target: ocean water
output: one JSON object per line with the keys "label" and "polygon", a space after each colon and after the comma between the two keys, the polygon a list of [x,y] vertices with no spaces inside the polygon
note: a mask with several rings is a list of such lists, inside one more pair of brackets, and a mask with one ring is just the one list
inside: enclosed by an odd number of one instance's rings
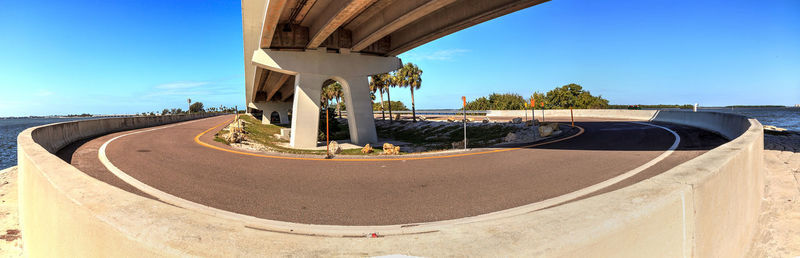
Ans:
{"label": "ocean water", "polygon": [[708,108],[700,109],[699,111],[721,112],[738,114],[758,119],[762,125],[771,125],[793,131],[800,132],[800,108],[795,108],[790,108]]}
{"label": "ocean water", "polygon": [[[17,161],[16,146],[17,135],[27,128],[46,124],[76,120],[86,119],[88,118],[14,118],[12,119],[0,119],[0,169],[2,169],[16,165]],[[728,108],[702,108],[700,112],[721,112],[739,114],[758,119],[763,125],[772,125],[794,131],[800,132],[800,108],[736,108],[732,109]]]}
{"label": "ocean water", "polygon": [[17,146],[17,137],[19,133],[28,128],[41,125],[69,121],[86,119],[88,118],[6,118],[4,119],[0,118],[0,169],[4,169],[13,166],[17,165],[17,154],[16,150]]}

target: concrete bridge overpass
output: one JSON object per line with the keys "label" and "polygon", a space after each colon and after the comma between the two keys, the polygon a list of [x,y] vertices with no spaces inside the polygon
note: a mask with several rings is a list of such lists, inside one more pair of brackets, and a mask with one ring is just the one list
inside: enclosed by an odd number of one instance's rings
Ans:
{"label": "concrete bridge overpass", "polygon": [[[246,100],[249,112],[255,109],[261,110],[267,118],[275,111],[280,117],[281,123],[292,123],[291,145],[295,147],[315,147],[318,124],[318,116],[321,88],[324,81],[334,79],[343,85],[345,103],[349,111],[348,119],[351,141],[357,145],[377,141],[372,113],[372,103],[369,92],[368,76],[396,70],[403,64],[397,55],[431,41],[488,20],[547,1],[542,0],[314,0],[242,0],[242,12],[246,85]],[[288,114],[291,109],[292,115],[290,122]],[[262,119],[266,124],[271,119]]]}

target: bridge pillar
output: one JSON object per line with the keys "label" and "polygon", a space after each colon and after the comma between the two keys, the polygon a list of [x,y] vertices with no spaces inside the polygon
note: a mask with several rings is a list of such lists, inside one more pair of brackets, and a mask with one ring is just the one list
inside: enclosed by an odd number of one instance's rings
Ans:
{"label": "bridge pillar", "polygon": [[292,109],[293,114],[291,124],[290,146],[298,148],[308,148],[317,146],[317,139],[319,124],[319,120],[322,83],[327,80],[327,76],[312,74],[297,74],[295,77],[295,88],[294,99]]}
{"label": "bridge pillar", "polygon": [[292,106],[292,110],[290,146],[297,148],[303,148],[316,147],[319,121],[321,87],[325,80],[332,79],[342,83],[345,102],[347,107],[347,116],[350,132],[351,142],[359,145],[377,142],[368,81],[368,76],[388,72],[400,68],[402,64],[399,58],[352,53],[347,49],[340,49],[335,53],[330,53],[324,47],[315,50],[297,51],[279,51],[267,49],[260,49],[255,51],[252,58],[252,63],[259,67],[286,74],[295,75],[294,90],[294,100]]}
{"label": "bridge pillar", "polygon": [[377,143],[377,135],[374,120],[372,105],[372,100],[370,96],[369,82],[367,77],[357,77],[353,77],[337,79],[343,86],[343,92],[347,113],[347,117],[351,142],[357,145],[364,145],[368,143]]}
{"label": "bridge pillar", "polygon": [[262,102],[250,103],[257,109],[263,111],[262,120],[262,124],[272,124],[271,120],[270,120],[272,112],[277,112],[280,118],[278,123],[282,124],[286,124],[290,123],[288,116],[288,112],[292,107],[292,102],[276,102]]}

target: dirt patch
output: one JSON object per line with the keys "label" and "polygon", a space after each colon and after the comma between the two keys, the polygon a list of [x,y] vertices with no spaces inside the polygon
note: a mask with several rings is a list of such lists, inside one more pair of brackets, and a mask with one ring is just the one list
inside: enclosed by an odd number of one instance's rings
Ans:
{"label": "dirt patch", "polygon": [[752,247],[747,257],[793,257],[800,256],[800,134],[773,135],[765,134],[765,150],[764,154],[765,172],[765,194],[759,221],[760,231],[754,240]]}
{"label": "dirt patch", "polygon": [[6,170],[0,171],[0,232],[6,232],[0,238],[5,241],[0,241],[0,258],[5,257],[22,257],[22,233],[19,229],[17,190],[17,169],[14,167]]}
{"label": "dirt patch", "polygon": [[8,229],[10,230],[6,230],[6,234],[2,235],[0,235],[0,239],[10,242],[21,238],[20,230],[16,229]]}

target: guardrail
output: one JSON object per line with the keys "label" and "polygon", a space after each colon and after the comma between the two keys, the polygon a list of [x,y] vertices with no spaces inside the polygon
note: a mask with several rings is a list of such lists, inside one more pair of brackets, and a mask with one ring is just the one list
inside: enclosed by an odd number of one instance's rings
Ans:
{"label": "guardrail", "polygon": [[735,115],[705,112],[576,110],[576,116],[587,116],[672,122],[709,129],[727,136],[731,141],[658,175],[621,189],[546,209],[511,217],[461,224],[444,225],[424,234],[400,235],[383,238],[338,238],[278,233],[251,227],[241,222],[196,213],[127,192],[92,178],[52,154],[70,142],[105,133],[197,118],[163,119],[156,117],[100,119],[61,123],[28,129],[20,134],[18,151],[20,223],[26,256],[264,256],[289,255],[306,256],[403,254],[425,256],[594,256],[736,257],[745,254],[755,233],[763,191],[763,128],[757,120]]}

